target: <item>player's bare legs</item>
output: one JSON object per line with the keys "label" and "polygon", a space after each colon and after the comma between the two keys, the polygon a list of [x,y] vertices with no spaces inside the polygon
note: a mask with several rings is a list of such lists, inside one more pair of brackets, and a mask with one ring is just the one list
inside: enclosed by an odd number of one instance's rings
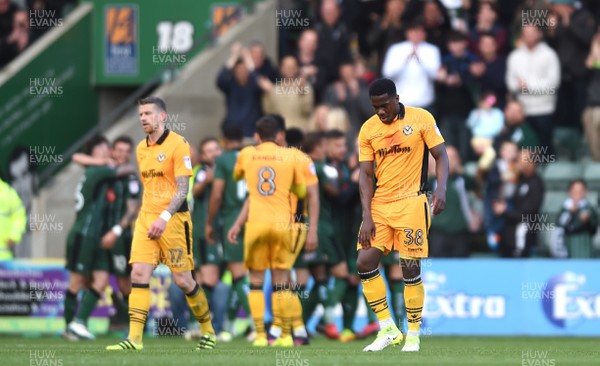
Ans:
{"label": "player's bare legs", "polygon": [[363,287],[363,292],[369,304],[379,321],[380,331],[375,341],[363,349],[363,351],[380,351],[390,345],[399,344],[402,340],[402,335],[396,326],[391,316],[386,298],[387,294],[386,285],[380,273],[379,268],[382,252],[380,249],[372,247],[363,248],[358,251],[357,264],[357,268]]}
{"label": "player's bare legs", "polygon": [[401,258],[401,263],[405,284],[405,291],[404,295],[405,299],[408,322],[408,333],[406,338],[406,342],[402,350],[404,352],[415,352],[420,350],[420,341],[419,336],[422,312],[424,301],[424,287],[421,278],[421,264],[420,259],[409,259]]}
{"label": "player's bare legs", "polygon": [[217,285],[219,281],[219,267],[214,264],[202,264],[202,265],[199,271],[201,275],[202,280],[202,284],[205,289],[211,289],[207,291],[207,297],[210,299],[212,292]]}

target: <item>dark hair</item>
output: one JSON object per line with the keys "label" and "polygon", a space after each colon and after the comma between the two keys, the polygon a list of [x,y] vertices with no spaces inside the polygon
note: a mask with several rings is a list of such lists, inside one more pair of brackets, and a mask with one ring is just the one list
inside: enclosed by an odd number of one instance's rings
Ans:
{"label": "dark hair", "polygon": [[469,39],[467,37],[464,33],[457,31],[453,31],[449,32],[446,39],[448,43],[453,42],[465,42]]}
{"label": "dark hair", "polygon": [[119,143],[124,143],[130,145],[132,148],[134,144],[134,143],[132,139],[128,136],[124,135],[121,135],[114,140],[112,145],[113,149]]}
{"label": "dark hair", "polygon": [[385,78],[381,78],[372,82],[369,88],[369,96],[379,96],[387,94],[389,96],[396,96],[397,94],[395,85],[393,81],[389,79]]}
{"label": "dark hair", "polygon": [[102,144],[106,144],[106,145],[110,146],[110,144],[107,138],[101,135],[94,135],[93,137],[89,139],[85,145],[85,146],[84,150],[86,154],[91,155],[92,155],[94,149],[98,146]]}
{"label": "dark hair", "polygon": [[280,123],[275,117],[271,115],[261,117],[256,124],[256,131],[262,141],[274,141],[278,133],[284,131],[281,127]]}
{"label": "dark hair", "polygon": [[268,116],[274,119],[275,119],[278,124],[281,131],[285,131],[286,129],[285,121],[284,117],[279,114],[269,114],[265,116]]}
{"label": "dark hair", "polygon": [[286,130],[286,136],[285,136],[288,146],[293,147],[300,149],[302,149],[302,147],[304,140],[304,136],[305,138],[303,131],[298,128],[290,128]]}
{"label": "dark hair", "polygon": [[152,104],[159,108],[159,110],[166,113],[166,105],[164,101],[160,98],[155,96],[149,96],[138,100],[138,105],[142,106],[140,105]]}
{"label": "dark hair", "polygon": [[422,16],[418,16],[413,19],[413,20],[408,22],[405,27],[405,31],[412,30],[418,28],[423,28],[423,30],[425,26],[424,19]]}
{"label": "dark hair", "polygon": [[580,177],[569,182],[568,190],[571,190],[574,185],[578,183],[582,184],[587,191],[587,186],[586,182],[582,179]]}
{"label": "dark hair", "polygon": [[222,130],[222,134],[225,139],[229,141],[242,141],[243,139],[243,132],[241,128],[237,126],[231,125],[223,125],[221,129]]}
{"label": "dark hair", "polygon": [[333,129],[328,131],[325,133],[325,138],[328,139],[335,139],[344,138],[347,136],[341,130],[337,129]]}
{"label": "dark hair", "polygon": [[324,139],[324,134],[321,132],[316,131],[318,132],[311,132],[306,135],[304,141],[304,151],[308,154],[312,153],[316,147],[322,143]]}
{"label": "dark hair", "polygon": [[[492,32],[488,31],[484,31],[479,34],[479,39],[480,41],[482,37],[490,37],[496,41],[495,35]],[[496,43],[498,43],[497,41]]]}
{"label": "dark hair", "polygon": [[219,142],[217,138],[213,136],[207,136],[200,141],[199,146],[200,153],[203,153],[203,149],[205,146],[207,144],[211,142],[215,142],[218,144]]}

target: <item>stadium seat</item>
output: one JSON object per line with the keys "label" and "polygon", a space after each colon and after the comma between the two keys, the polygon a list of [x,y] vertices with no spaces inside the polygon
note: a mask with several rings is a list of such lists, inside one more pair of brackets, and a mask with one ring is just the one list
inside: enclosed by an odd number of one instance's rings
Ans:
{"label": "stadium seat", "polygon": [[600,162],[591,162],[586,164],[583,175],[583,177],[586,182],[588,186],[588,190],[591,191],[596,190],[600,190]]}
{"label": "stadium seat", "polygon": [[569,182],[574,179],[583,177],[583,165],[577,162],[557,161],[548,165],[543,171],[542,176],[547,190],[561,190],[566,191]]}
{"label": "stadium seat", "polygon": [[555,223],[556,218],[562,207],[564,201],[568,198],[568,194],[566,190],[560,190],[554,191],[546,191],[544,197],[543,204],[542,202],[541,212],[549,215],[548,220]]}
{"label": "stadium seat", "polygon": [[554,130],[553,137],[553,141],[555,152],[559,160],[564,160],[577,161],[581,156],[586,145],[580,132],[577,128],[571,128],[559,127]]}

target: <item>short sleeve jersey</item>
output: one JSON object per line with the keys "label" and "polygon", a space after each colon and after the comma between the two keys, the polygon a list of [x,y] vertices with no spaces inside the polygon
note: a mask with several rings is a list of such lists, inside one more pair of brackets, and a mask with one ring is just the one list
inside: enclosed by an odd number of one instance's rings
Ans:
{"label": "short sleeve jersey", "polygon": [[373,202],[389,202],[404,198],[426,190],[427,184],[428,160],[429,149],[445,142],[432,115],[424,109],[399,105],[402,111],[403,107],[405,111],[403,118],[397,117],[390,125],[382,123],[376,113],[363,124],[359,134],[359,162],[374,161],[376,165],[375,174],[377,185],[373,200]]}
{"label": "short sleeve jersey", "polygon": [[[176,183],[176,177],[181,176],[191,177],[192,173],[192,166],[190,156],[190,148],[189,144],[184,137],[167,129],[154,145],[149,145],[148,137],[139,143],[136,150],[137,159],[143,188],[142,204],[140,210],[141,212],[160,215],[159,214],[167,208],[171,201],[177,190]],[[187,201],[184,202],[178,211],[187,211]]]}
{"label": "short sleeve jersey", "polygon": [[247,184],[249,199],[249,211],[248,222],[291,222],[292,216],[292,190],[294,186],[305,187],[305,179],[302,164],[295,163],[297,157],[293,149],[279,146],[272,142],[264,142],[257,146],[250,146],[241,150],[235,165],[233,175],[236,180],[244,178]]}

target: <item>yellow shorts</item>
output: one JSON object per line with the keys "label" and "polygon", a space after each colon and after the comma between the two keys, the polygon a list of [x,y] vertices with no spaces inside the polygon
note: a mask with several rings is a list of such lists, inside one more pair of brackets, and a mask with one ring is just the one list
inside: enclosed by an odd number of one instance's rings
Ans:
{"label": "yellow shorts", "polygon": [[[380,249],[384,254],[388,254],[390,251],[395,250],[399,252],[401,258],[424,258],[428,257],[428,233],[430,226],[430,209],[426,194],[411,197],[387,203],[380,203],[372,204],[371,209],[372,216],[375,226],[375,239],[371,239],[371,246]],[[360,243],[357,243],[357,249],[362,249]]]}
{"label": "yellow shorts", "polygon": [[192,241],[192,226],[190,212],[178,212],[174,214],[167,224],[165,230],[159,239],[155,240],[148,238],[148,230],[150,226],[158,217],[159,215],[140,212],[135,225],[135,229],[132,242],[130,263],[148,263],[156,265],[162,263],[168,266],[172,272],[180,272],[191,271],[194,267],[193,262]]}
{"label": "yellow shorts", "polygon": [[261,222],[255,222],[251,223],[246,223],[244,233],[244,263],[246,268],[260,271],[268,269],[291,269],[298,254],[299,250],[294,248],[293,233],[293,224],[286,225],[286,227],[278,226],[273,223]]}

